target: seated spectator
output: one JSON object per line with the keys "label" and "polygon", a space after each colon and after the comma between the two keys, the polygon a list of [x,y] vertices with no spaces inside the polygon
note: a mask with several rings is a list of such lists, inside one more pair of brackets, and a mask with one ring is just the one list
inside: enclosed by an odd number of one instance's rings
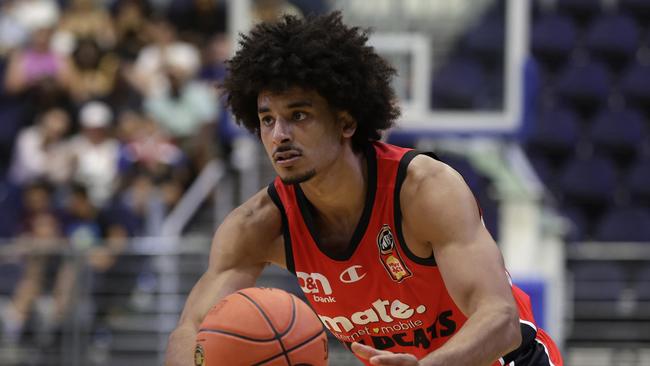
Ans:
{"label": "seated spectator", "polygon": [[70,126],[70,118],[65,110],[54,108],[47,111],[37,118],[36,124],[21,131],[18,136],[14,149],[13,158],[9,174],[10,178],[14,183],[22,185],[31,181],[42,178],[53,182],[57,181],[57,174],[64,154],[63,139]]}
{"label": "seated spectator", "polygon": [[228,37],[225,35],[220,34],[211,38],[208,42],[207,46],[204,48],[202,65],[198,77],[201,80],[212,82],[220,82],[224,79],[226,71],[225,62],[230,56],[230,52],[231,46]]}
{"label": "seated spectator", "polygon": [[43,295],[50,293],[52,300],[52,308],[41,315],[42,322],[39,326],[39,333],[48,332],[60,326],[68,312],[75,278],[74,268],[71,263],[62,262],[61,254],[65,247],[65,242],[61,240],[59,224],[55,216],[48,213],[40,213],[32,218],[28,229],[19,240],[18,248],[24,259],[25,267],[23,274],[17,285],[9,306],[4,308],[1,315],[3,327],[3,342],[15,345],[19,341],[30,314],[36,301]]}
{"label": "seated spectator", "polygon": [[82,184],[87,188],[92,201],[97,207],[101,207],[111,197],[116,179],[119,148],[118,141],[111,136],[112,111],[103,103],[99,102],[90,102],[83,106],[79,114],[79,118],[83,131],[69,142],[68,150],[72,160],[72,171],[69,176],[73,180]]}
{"label": "seated spectator", "polygon": [[29,41],[25,48],[18,50],[9,57],[5,80],[5,90],[10,93],[17,94],[29,90],[38,86],[43,80],[50,80],[63,89],[67,89],[70,84],[70,64],[68,58],[56,52],[51,46],[51,40],[55,27],[56,20],[58,15],[54,14],[49,19],[45,19],[42,24],[36,24],[30,35]]}
{"label": "seated spectator", "polygon": [[120,170],[123,172],[131,171],[136,168],[141,169],[155,177],[162,176],[175,167],[184,162],[184,156],[182,150],[172,143],[171,140],[155,121],[143,117],[137,113],[130,111],[122,114],[120,118],[118,128],[121,133],[121,139],[122,145],[120,151]]}
{"label": "seated spectator", "polygon": [[115,51],[123,61],[129,64],[133,63],[137,57],[141,49],[148,43],[149,39],[146,29],[150,26],[146,15],[151,12],[146,1],[130,0],[125,1],[117,1],[115,9],[114,24],[117,40]]}
{"label": "seated spectator", "polygon": [[87,39],[92,39],[104,50],[113,48],[116,38],[112,20],[107,10],[96,1],[92,0],[71,0],[68,7],[62,15],[59,27],[60,32],[69,34],[74,40]]}
{"label": "seated spectator", "polygon": [[61,221],[63,234],[70,240],[70,244],[77,250],[85,250],[98,245],[101,239],[102,235],[101,229],[98,222],[99,210],[92,202],[86,189],[83,185],[74,183],[67,197],[65,206],[61,214]]}
{"label": "seated spectator", "polygon": [[0,57],[2,57],[10,52],[12,49],[17,48],[27,40],[29,33],[26,25],[20,22],[15,13],[18,1],[16,0],[7,0],[3,1],[0,1]]}
{"label": "seated spectator", "polygon": [[282,0],[254,0],[253,4],[252,15],[253,20],[255,23],[264,22],[274,22],[284,15],[291,15],[299,17],[303,16],[299,8],[293,5],[290,1]]}
{"label": "seated spectator", "polygon": [[191,68],[197,69],[199,62],[199,52],[195,46],[189,43],[179,40],[173,26],[165,18],[159,18],[151,21],[148,26],[147,33],[151,43],[142,49],[139,53],[133,69],[129,75],[129,79],[134,87],[138,88],[143,95],[151,97],[164,92],[170,88],[166,67],[170,62],[175,65],[175,61],[181,59],[186,62],[192,63]]}
{"label": "seated spectator", "polygon": [[166,73],[171,86],[162,93],[150,96],[145,101],[145,110],[176,142],[189,156],[198,171],[214,154],[216,121],[218,113],[218,104],[215,90],[204,83],[193,79],[199,65],[192,60],[186,58],[181,54],[176,54],[169,62],[166,68]]}
{"label": "seated spectator", "polygon": [[73,61],[73,74],[74,82],[71,89],[72,94],[77,103],[83,103],[93,99],[103,99],[109,95],[114,87],[116,76],[119,66],[119,61],[113,53],[102,51],[95,40],[89,38],[78,40],[76,48],[73,53],[72,57]]}

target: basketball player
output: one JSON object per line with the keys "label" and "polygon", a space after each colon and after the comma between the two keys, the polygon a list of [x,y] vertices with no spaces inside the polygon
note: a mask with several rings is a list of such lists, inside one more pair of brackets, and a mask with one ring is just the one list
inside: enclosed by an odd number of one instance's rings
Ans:
{"label": "basketball player", "polygon": [[527,295],[510,283],[499,249],[483,225],[476,202],[462,178],[452,168],[425,154],[379,142],[380,132],[390,127],[399,114],[389,80],[395,71],[366,44],[367,34],[359,29],[342,24],[340,12],[303,21],[289,16],[274,24],[260,24],[243,38],[239,52],[229,61],[229,75],[224,84],[233,113],[242,124],[259,137],[278,175],[274,182],[232,212],[216,231],[211,251],[209,268],[191,291],[180,320],[169,341],[166,365],[191,365],[195,337],[201,320],[216,301],[239,289],[253,286],[265,266],[272,262],[295,274],[309,302],[332,334],[347,345],[365,365],[530,365],[562,365],[561,357],[553,341],[535,324]]}

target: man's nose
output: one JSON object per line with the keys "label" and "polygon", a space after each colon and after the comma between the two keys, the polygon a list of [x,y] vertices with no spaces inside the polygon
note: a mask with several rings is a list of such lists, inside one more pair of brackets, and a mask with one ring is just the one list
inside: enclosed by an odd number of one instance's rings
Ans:
{"label": "man's nose", "polygon": [[273,129],[273,139],[274,143],[279,144],[291,141],[291,124],[282,118],[278,118],[275,123]]}

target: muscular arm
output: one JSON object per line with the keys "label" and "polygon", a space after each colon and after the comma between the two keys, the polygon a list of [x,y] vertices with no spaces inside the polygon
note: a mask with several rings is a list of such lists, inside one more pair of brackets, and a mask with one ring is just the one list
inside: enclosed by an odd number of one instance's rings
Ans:
{"label": "muscular arm", "polygon": [[184,366],[192,364],[192,359],[196,333],[204,316],[215,303],[224,297],[240,289],[253,286],[265,265],[270,262],[284,266],[281,220],[280,213],[263,190],[231,213],[216,231],[213,241],[208,268],[190,292],[176,329],[170,334],[165,366]]}
{"label": "muscular arm", "polygon": [[490,365],[496,360],[518,346],[521,341],[518,319],[519,315],[508,282],[501,254],[494,241],[483,225],[479,215],[476,202],[460,175],[447,166],[424,156],[418,156],[411,162],[401,194],[404,232],[408,234],[406,241],[418,249],[433,251],[445,284],[452,298],[468,319],[460,331],[443,346],[420,361],[422,365]]}

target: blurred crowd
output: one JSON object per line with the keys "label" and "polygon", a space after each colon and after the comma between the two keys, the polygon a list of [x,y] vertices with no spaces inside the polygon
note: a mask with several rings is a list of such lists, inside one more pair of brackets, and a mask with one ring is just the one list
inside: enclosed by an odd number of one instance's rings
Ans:
{"label": "blurred crowd", "polygon": [[[94,273],[106,272],[116,265],[129,237],[159,235],[162,219],[175,205],[206,163],[214,159],[227,160],[232,139],[242,132],[233,125],[216,87],[225,75],[224,63],[231,51],[227,29],[227,2],[221,0],[0,0],[0,231],[1,249],[12,249],[19,268],[15,277],[3,276],[9,282],[10,305],[0,308],[1,338],[16,342],[41,292],[52,292],[48,323],[58,324],[65,315],[75,274],[65,252],[80,249],[86,253],[84,260]],[[280,13],[303,14],[297,6],[285,1],[253,0],[252,15],[256,21],[275,19]],[[7,257],[0,256],[0,273],[7,264]]]}

